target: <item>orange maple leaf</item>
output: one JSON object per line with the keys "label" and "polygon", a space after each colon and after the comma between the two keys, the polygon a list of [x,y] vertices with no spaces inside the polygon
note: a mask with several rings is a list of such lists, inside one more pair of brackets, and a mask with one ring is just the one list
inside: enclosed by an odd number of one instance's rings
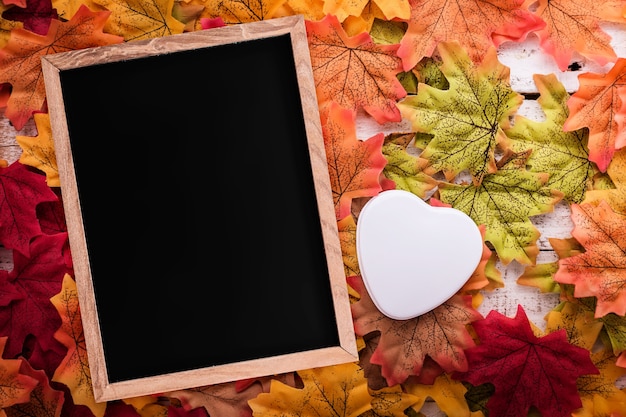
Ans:
{"label": "orange maple leaf", "polygon": [[396,76],[402,71],[401,62],[396,55],[398,45],[376,45],[366,31],[349,38],[335,15],[327,15],[319,22],[306,21],[306,26],[311,58],[319,105],[323,108],[328,102],[335,101],[343,107],[358,111],[361,107],[379,123],[401,121],[401,114],[395,103],[406,95],[406,91]]}
{"label": "orange maple leaf", "polygon": [[38,383],[37,379],[19,372],[22,365],[23,359],[5,359],[1,358],[1,354],[3,353],[8,337],[0,337],[0,410],[15,404],[30,402],[30,394]]}
{"label": "orange maple leaf", "polygon": [[589,160],[595,162],[601,171],[605,172],[613,156],[616,149],[626,146],[626,59],[619,58],[609,72],[605,74],[585,73],[578,76],[579,82],[579,88],[568,100],[569,115],[564,123],[563,130],[571,132],[585,127],[589,128]]}
{"label": "orange maple leaf", "polygon": [[602,65],[615,61],[617,57],[615,52],[610,44],[611,38],[599,25],[599,21],[605,21],[622,23],[626,22],[623,13],[626,4],[622,1],[566,0],[539,0],[535,13],[546,23],[545,27],[535,32],[539,37],[542,50],[553,57],[561,71],[566,71],[575,52]]}
{"label": "orange maple leaf", "polygon": [[56,308],[62,320],[62,325],[53,336],[68,349],[66,355],[55,371],[52,381],[63,383],[70,390],[74,403],[89,407],[95,417],[101,417],[105,414],[106,403],[96,403],[93,394],[91,374],[89,368],[87,353],[84,336],[76,286],[74,281],[67,273],[64,277],[61,291],[50,300]]}
{"label": "orange maple leaf", "polygon": [[192,0],[191,3],[198,3],[206,8],[201,12],[200,17],[205,18],[214,18],[219,17],[227,24],[236,24],[270,19],[274,18],[286,1],[284,0],[259,0],[253,1],[231,0],[210,1],[202,0]]}
{"label": "orange maple leaf", "polygon": [[360,294],[360,300],[351,305],[355,331],[358,336],[365,336],[375,332],[380,332],[380,341],[370,360],[374,364],[382,365],[381,371],[389,386],[405,382],[409,376],[420,376],[427,355],[432,359],[446,372],[467,370],[467,361],[463,350],[474,345],[474,341],[466,328],[467,324],[482,318],[481,314],[471,306],[471,296],[456,295],[435,309],[410,320],[394,320],[386,316],[376,308],[364,285],[361,276],[348,277],[348,284]]}
{"label": "orange maple leaf", "polygon": [[575,285],[574,296],[578,298],[593,296],[597,298],[595,317],[602,317],[611,312],[621,316],[626,315],[626,259],[623,248],[626,247],[626,216],[615,213],[604,200],[598,204],[573,204],[571,208],[574,227],[571,234],[584,248],[585,252],[559,260],[559,268],[554,276],[554,280],[560,283]]}
{"label": "orange maple leaf", "polygon": [[175,18],[172,13],[174,5],[174,0],[93,0],[94,3],[110,11],[111,15],[105,24],[105,29],[108,33],[112,33],[123,37],[125,41],[130,41],[160,37],[175,34],[182,33],[185,28],[185,24]]}
{"label": "orange maple leaf", "polygon": [[505,41],[523,41],[530,32],[537,30],[545,25],[542,20],[523,7],[524,0],[502,0],[486,1],[460,0],[443,3],[439,0],[411,0],[411,15],[405,35],[401,41],[398,56],[402,58],[404,71],[410,71],[422,58],[431,56],[439,42],[457,42],[469,52],[471,60],[479,63],[490,46],[498,46]]}
{"label": "orange maple leaf", "polygon": [[386,164],[386,160],[382,153],[382,146],[384,139],[384,133],[379,133],[366,140],[362,141],[356,138],[355,112],[341,107],[337,103],[332,103],[326,114],[322,119],[322,128],[333,197],[337,219],[340,220],[351,214],[352,199],[359,197],[369,197],[377,195],[382,189],[379,178]]}
{"label": "orange maple leaf", "polygon": [[12,90],[7,106],[5,115],[17,130],[21,130],[34,112],[42,110],[45,99],[45,89],[41,66],[41,57],[48,54],[68,51],[123,42],[123,38],[105,33],[101,30],[111,12],[91,12],[86,6],[82,6],[70,21],[66,22],[51,20],[47,36],[41,36],[21,28],[14,29],[6,46],[0,50],[0,84],[5,83],[11,84]]}

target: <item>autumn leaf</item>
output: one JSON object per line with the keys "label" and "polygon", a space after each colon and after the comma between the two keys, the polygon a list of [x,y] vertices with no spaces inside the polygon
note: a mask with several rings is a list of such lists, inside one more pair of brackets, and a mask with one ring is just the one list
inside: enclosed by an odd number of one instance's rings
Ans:
{"label": "autumn leaf", "polygon": [[92,12],[83,5],[70,21],[66,22],[51,20],[49,31],[45,37],[20,28],[14,29],[6,46],[0,50],[0,84],[5,83],[11,84],[12,88],[5,115],[17,130],[21,130],[34,112],[41,111],[45,100],[45,89],[41,66],[41,57],[48,54],[56,53],[123,42],[123,38],[102,32],[110,12]]}
{"label": "autumn leaf", "polygon": [[589,128],[589,159],[595,163],[601,172],[605,172],[616,150],[626,146],[626,59],[619,58],[607,74],[583,73],[578,76],[579,88],[568,100],[569,115],[563,126],[564,131],[569,132],[584,128]]}
{"label": "autumn leaf", "polygon": [[107,32],[124,38],[125,41],[132,41],[145,39],[149,39],[182,33],[185,28],[185,24],[174,18],[172,12],[175,0],[93,0],[94,3],[110,11],[111,14],[104,27]]}
{"label": "autumn leaf", "polygon": [[0,2],[0,48],[3,48],[9,40],[11,31],[16,28],[23,27],[23,23],[16,21],[8,20],[1,17],[4,12],[15,6],[4,4],[4,2]]}
{"label": "autumn leaf", "polygon": [[19,162],[37,169],[45,173],[48,187],[60,187],[60,183],[52,134],[49,116],[47,113],[36,113],[33,116],[37,129],[37,136],[33,137],[16,135],[16,140],[22,149],[22,154],[20,155]]}
{"label": "autumn leaf", "polygon": [[325,0],[323,10],[325,14],[335,15],[341,23],[349,16],[360,16],[369,3],[375,3],[380,9],[387,20],[391,20],[398,19],[405,20],[410,17],[410,9],[409,0],[398,0],[394,1],[382,0],[354,0],[350,1],[342,0]]}
{"label": "autumn leaf", "polygon": [[37,386],[30,392],[30,401],[13,405],[5,409],[7,417],[41,416],[60,417],[64,399],[63,392],[52,388],[46,374],[43,370],[36,370],[26,361],[22,361],[21,365],[20,372],[33,378],[37,381]]}
{"label": "autumn leaf", "polygon": [[397,54],[402,58],[404,71],[410,71],[423,57],[430,57],[440,42],[457,42],[471,54],[470,59],[478,63],[492,46],[496,47],[505,40],[512,41],[523,41],[528,34],[543,27],[545,23],[523,7],[524,0],[507,0],[481,1],[463,0],[442,3],[438,0],[410,0],[411,12],[407,30]]}
{"label": "autumn leaf", "polygon": [[344,417],[358,417],[372,408],[372,397],[368,391],[367,382],[363,375],[363,371],[357,363],[347,363],[333,366],[297,371],[303,382],[303,388],[295,388],[274,380],[271,384],[269,393],[263,393],[248,402],[255,417],[294,417],[307,415],[316,416],[334,415]]}
{"label": "autumn leaf", "polygon": [[554,281],[554,275],[558,269],[558,262],[552,262],[526,266],[522,274],[517,278],[516,282],[520,285],[538,288],[543,293],[558,293],[560,290],[558,283]]}
{"label": "autumn leaf", "polygon": [[30,256],[30,241],[43,233],[37,218],[36,210],[39,204],[46,202],[52,202],[59,199],[46,184],[44,175],[33,172],[18,161],[5,168],[0,168],[0,241],[4,247],[15,250],[25,256]]}
{"label": "autumn leaf", "polygon": [[344,267],[345,275],[349,276],[361,274],[360,273],[356,251],[356,223],[354,217],[349,215],[338,221],[338,231]]}
{"label": "autumn leaf", "polygon": [[351,214],[351,203],[354,198],[363,197],[370,197],[378,194],[382,189],[379,178],[386,162],[381,150],[384,137],[384,133],[379,133],[366,140],[360,140],[356,138],[355,115],[353,111],[342,108],[337,103],[332,103],[326,116],[322,116],[322,129],[337,221]]}
{"label": "autumn leaf", "polygon": [[382,388],[378,390],[369,390],[373,398],[371,402],[372,408],[371,412],[373,417],[381,416],[392,417],[406,417],[405,410],[411,406],[419,402],[420,398],[413,394],[405,392],[402,386],[396,384],[395,386]]}
{"label": "autumn leaf", "polygon": [[237,0],[222,0],[218,1],[204,1],[200,4],[206,6],[200,16],[204,18],[211,18],[220,17],[227,24],[235,24],[267,20],[274,18],[277,12],[286,1],[284,0],[257,0],[253,1]]}
{"label": "autumn leaf", "polygon": [[422,198],[426,197],[428,192],[433,190],[439,182],[429,175],[425,174],[422,170],[422,166],[419,162],[419,157],[408,152],[407,148],[409,144],[408,139],[412,139],[415,135],[411,132],[410,134],[398,135],[391,134],[386,137],[382,150],[387,162],[383,170],[384,175],[389,179],[393,181],[396,189],[408,191]]}
{"label": "autumn leaf", "polygon": [[23,24],[23,28],[40,35],[45,35],[48,31],[51,19],[58,19],[57,11],[52,6],[51,1],[28,1],[25,7],[14,6],[6,9],[5,11],[1,13],[2,19],[20,22]]}
{"label": "autumn leaf", "polygon": [[614,188],[606,189],[596,189],[587,191],[584,199],[581,203],[586,204],[597,204],[603,200],[607,202],[615,212],[626,215],[626,148],[623,148],[614,154],[612,159],[606,171],[614,185]]}
{"label": "autumn leaf", "polygon": [[521,105],[523,97],[511,89],[509,81],[509,69],[498,62],[495,48],[491,48],[485,55],[481,65],[475,66],[467,54],[458,43],[440,43],[438,49],[442,57],[441,70],[449,82],[449,89],[441,90],[423,83],[419,84],[417,94],[403,99],[398,105],[403,116],[410,121],[415,131],[435,135],[419,156],[430,164],[425,173],[431,175],[441,170],[449,181],[464,170],[468,170],[475,184],[480,184],[485,174],[496,172],[495,151],[497,145],[506,148],[507,137],[502,129],[509,125],[509,119]]}
{"label": "autumn leaf", "polygon": [[330,102],[337,102],[340,106],[357,111],[361,108],[380,123],[401,121],[401,115],[396,102],[407,94],[396,76],[401,70],[401,64],[396,52],[398,45],[376,45],[366,31],[349,38],[334,15],[326,15],[324,19],[316,22],[310,21],[305,22],[319,107],[325,107]]}
{"label": "autumn leaf", "polygon": [[[410,393],[422,399],[422,401],[412,408],[419,411],[425,403],[424,399],[429,398],[433,399],[437,404],[438,408],[447,416],[472,416],[465,395],[467,391],[466,387],[460,382],[452,379],[449,374],[441,374],[431,385],[405,383],[405,389]],[[474,417],[483,416],[479,414]]]}
{"label": "autumn leaf", "polygon": [[93,394],[92,382],[80,313],[76,284],[70,275],[66,274],[63,279],[61,291],[50,299],[62,319],[62,326],[55,332],[54,337],[62,343],[68,349],[65,358],[55,371],[51,381],[63,383],[70,391],[75,404],[86,405],[93,413],[95,417],[103,417],[106,407],[106,403],[96,403]]}
{"label": "autumn leaf", "polygon": [[[626,403],[626,393],[618,388],[616,384],[620,378],[626,375],[626,370],[615,365],[616,357],[609,351],[601,350],[592,354],[591,358],[595,366],[600,373],[596,375],[583,375],[577,379],[577,388],[582,400],[584,410],[593,415],[595,407],[595,399],[598,397],[611,401],[606,405],[610,408],[613,406],[612,412],[622,412]],[[585,415],[578,412],[573,414],[574,417]],[[604,415],[612,415],[608,413]]]}
{"label": "autumn leaf", "polygon": [[550,333],[563,329],[567,332],[567,338],[570,343],[588,350],[592,351],[603,326],[602,322],[595,320],[592,312],[584,308],[579,304],[568,302],[564,302],[546,315],[546,332]]}
{"label": "autumn leaf", "polygon": [[25,403],[30,401],[30,395],[32,391],[38,383],[38,380],[27,374],[20,372],[21,366],[23,359],[5,359],[1,357],[4,350],[8,336],[0,337],[0,410],[18,403]]}
{"label": "autumn leaf", "polygon": [[514,417],[527,417],[530,407],[536,407],[541,414],[552,417],[569,417],[573,411],[582,405],[576,386],[577,379],[581,376],[589,374],[599,374],[591,360],[589,351],[569,343],[564,330],[556,331],[541,337],[536,337],[524,310],[520,304],[515,318],[509,318],[494,310],[489,313],[484,320],[475,321],[472,325],[480,339],[480,343],[465,350],[469,365],[467,372],[458,372],[453,375],[455,379],[469,382],[475,386],[485,383],[492,383],[495,387],[494,395],[486,402],[490,414]]}
{"label": "autumn leaf", "polygon": [[534,265],[539,249],[536,243],[541,233],[530,220],[532,216],[551,212],[563,195],[546,187],[547,174],[537,174],[518,169],[502,169],[494,174],[486,175],[480,185],[443,183],[439,184],[439,194],[442,201],[463,212],[473,219],[476,224],[484,224],[486,228],[485,240],[492,244],[501,262],[506,265],[515,260],[523,265]]}
{"label": "autumn leaf", "polygon": [[626,314],[626,290],[623,286],[626,282],[626,259],[623,248],[626,247],[626,216],[615,213],[606,202],[600,202],[597,206],[590,204],[571,205],[573,225],[572,235],[585,247],[585,252],[578,255],[559,260],[559,268],[554,277],[556,282],[575,285],[574,297],[588,297],[593,296],[597,298],[596,317],[601,317],[612,312],[622,316]]}
{"label": "autumn leaf", "polygon": [[602,66],[617,59],[616,54],[610,43],[611,38],[602,28],[599,23],[602,21],[622,23],[626,23],[623,12],[625,6],[624,2],[619,0],[603,1],[581,0],[538,0],[535,13],[546,23],[545,27],[536,31],[543,51],[554,58],[561,71],[566,71],[576,52]]}
{"label": "autumn leaf", "polygon": [[504,130],[510,140],[509,144],[514,152],[522,152],[528,149],[532,150],[527,160],[526,168],[532,172],[540,173],[544,172],[550,174],[545,186],[558,190],[563,193],[563,198],[570,203],[579,203],[584,199],[586,191],[591,188],[594,176],[598,173],[597,167],[589,161],[588,142],[588,133],[586,129],[581,129],[569,132],[563,130],[563,125],[569,114],[567,103],[569,95],[562,84],[558,80],[555,74],[543,75],[534,73],[533,78],[540,95],[538,101],[545,115],[545,121],[538,122],[516,114],[512,127]]}
{"label": "autumn leaf", "polygon": [[471,296],[454,296],[437,308],[413,319],[398,321],[387,317],[376,308],[365,288],[361,277],[349,277],[348,282],[361,296],[359,301],[351,305],[355,330],[357,336],[364,336],[374,332],[380,332],[380,341],[370,361],[382,367],[382,374],[389,386],[405,382],[409,376],[419,375],[427,355],[447,372],[467,369],[467,363],[463,350],[475,344],[465,325],[483,317],[471,305]]}

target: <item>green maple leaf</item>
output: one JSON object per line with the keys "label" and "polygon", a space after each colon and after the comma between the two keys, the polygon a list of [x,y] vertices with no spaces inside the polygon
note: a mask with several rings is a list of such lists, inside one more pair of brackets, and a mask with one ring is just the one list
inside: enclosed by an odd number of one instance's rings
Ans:
{"label": "green maple leaf", "polygon": [[496,172],[495,150],[498,145],[506,149],[507,137],[503,130],[509,123],[509,119],[521,105],[523,97],[511,89],[509,68],[498,63],[496,48],[491,48],[480,65],[474,64],[464,49],[456,42],[442,43],[437,47],[441,58],[441,71],[449,82],[449,89],[439,89],[424,83],[418,84],[418,93],[400,101],[398,105],[403,116],[411,121],[413,129],[419,132],[432,134],[433,138],[420,156],[429,161],[430,165],[426,173],[431,174],[441,171],[450,180],[466,169],[471,175],[475,184],[480,184],[484,175]]}
{"label": "green maple leaf", "polygon": [[546,186],[563,192],[565,200],[571,203],[579,203],[584,199],[586,190],[591,189],[594,176],[599,173],[596,165],[589,160],[588,139],[588,129],[581,129],[569,132],[563,130],[563,125],[569,114],[567,103],[569,95],[562,84],[558,80],[554,74],[545,75],[533,74],[534,81],[541,95],[537,101],[541,106],[545,115],[545,121],[533,121],[517,114],[513,126],[505,131],[510,140],[510,145],[514,152],[521,152],[529,149],[533,150],[527,161],[527,169],[533,172],[545,172],[550,174]]}
{"label": "green maple leaf", "polygon": [[515,260],[524,265],[535,265],[538,252],[537,240],[540,233],[530,220],[531,216],[548,213],[552,211],[556,203],[562,199],[562,193],[545,186],[548,178],[547,174],[536,173],[510,166],[517,160],[506,164],[495,173],[486,175],[480,184],[461,184],[443,183],[439,184],[440,200],[462,211],[472,218],[476,224],[484,224],[486,228],[485,240],[492,244],[501,261],[506,265]]}

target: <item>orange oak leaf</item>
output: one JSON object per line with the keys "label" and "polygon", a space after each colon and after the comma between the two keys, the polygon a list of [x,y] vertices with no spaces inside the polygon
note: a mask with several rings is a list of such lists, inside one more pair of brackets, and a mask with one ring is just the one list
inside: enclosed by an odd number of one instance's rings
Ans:
{"label": "orange oak leaf", "polygon": [[535,12],[546,24],[544,28],[535,31],[539,38],[542,50],[554,58],[561,71],[566,71],[573,58],[575,52],[602,65],[615,61],[617,57],[615,52],[610,44],[611,38],[602,28],[598,22],[603,21],[625,23],[626,19],[623,14],[626,3],[622,0],[605,0],[601,1],[585,0],[539,0]]}
{"label": "orange oak leaf", "polygon": [[523,308],[519,304],[515,318],[509,318],[494,310],[489,313],[485,319],[476,321],[472,325],[480,341],[477,345],[466,350],[469,367],[466,372],[456,372],[452,375],[455,379],[468,382],[475,386],[485,383],[491,383],[496,388],[493,395],[486,404],[490,414],[512,417],[527,417],[530,408],[535,406],[542,415],[553,417],[570,417],[572,412],[582,405],[576,385],[577,378],[583,375],[599,373],[590,358],[590,352],[586,349],[570,344],[567,339],[565,330],[556,331],[540,337],[535,334]]}
{"label": "orange oak leaf", "polygon": [[52,134],[49,116],[47,113],[35,113],[33,116],[37,129],[37,136],[33,137],[27,136],[16,136],[16,140],[22,149],[22,153],[19,159],[21,163],[35,168],[45,173],[48,187],[60,187],[60,183]]}
{"label": "orange oak leaf", "polygon": [[5,359],[1,358],[1,354],[3,353],[8,337],[0,337],[0,410],[15,404],[28,402],[32,391],[38,383],[37,379],[20,372],[23,359]]}
{"label": "orange oak leaf", "polygon": [[589,159],[597,164],[600,171],[605,172],[616,150],[626,146],[626,59],[619,58],[609,72],[605,74],[583,73],[578,76],[579,88],[568,100],[569,115],[563,125],[563,130],[571,132],[585,127],[589,128]]}
{"label": "orange oak leaf", "polygon": [[355,114],[352,110],[341,108],[337,103],[331,103],[330,108],[322,120],[322,128],[333,197],[337,219],[339,221],[351,213],[351,200],[358,197],[371,197],[378,194],[383,189],[378,178],[387,163],[382,153],[382,146],[384,139],[384,133],[379,133],[366,140],[360,140],[356,138]]}
{"label": "orange oak leaf", "polygon": [[614,313],[621,316],[626,315],[626,258],[623,251],[626,246],[626,216],[615,213],[606,202],[602,201],[598,205],[590,204],[573,204],[571,217],[574,224],[571,234],[585,249],[584,253],[559,260],[559,268],[554,277],[555,281],[566,284],[571,284],[575,285],[574,296],[578,298],[593,296],[597,298],[597,304],[595,312],[595,317],[602,317],[609,313]]}
{"label": "orange oak leaf", "polygon": [[123,38],[103,32],[103,27],[111,12],[91,12],[86,6],[82,6],[70,21],[64,22],[52,19],[47,36],[41,36],[20,28],[13,30],[6,46],[0,50],[0,84],[5,83],[11,84],[12,90],[6,109],[5,115],[17,130],[21,130],[34,112],[42,110],[45,100],[45,89],[41,66],[41,57],[48,54],[68,51],[123,42]]}
{"label": "orange oak leaf", "polygon": [[65,357],[54,373],[52,381],[63,383],[70,391],[74,404],[85,405],[91,410],[95,417],[102,417],[106,409],[106,403],[97,403],[93,395],[92,382],[80,313],[76,284],[70,275],[66,274],[63,280],[61,291],[50,299],[52,303],[56,308],[62,320],[62,325],[53,336],[58,340],[68,349]]}
{"label": "orange oak leaf", "polygon": [[263,393],[248,402],[255,416],[278,417],[292,415],[295,409],[300,416],[327,416],[358,417],[371,410],[373,399],[368,390],[367,381],[364,377],[363,371],[357,363],[347,363],[328,367],[324,367],[300,371],[297,372],[303,383],[303,388],[295,388],[276,380],[271,381],[269,393]]}
{"label": "orange oak leaf", "polygon": [[355,331],[358,336],[366,336],[373,332],[380,332],[380,341],[369,361],[382,367],[381,371],[389,386],[405,382],[409,376],[420,376],[426,356],[434,360],[445,372],[467,370],[467,362],[463,350],[474,345],[474,341],[467,330],[466,325],[483,317],[471,305],[471,297],[456,295],[437,308],[413,319],[398,321],[387,317],[376,308],[365,287],[360,276],[348,277],[348,282],[361,296],[360,300],[351,305]]}
{"label": "orange oak leaf", "polygon": [[505,0],[485,1],[463,0],[443,3],[439,0],[410,0],[411,14],[406,33],[400,44],[398,55],[402,59],[404,71],[410,71],[423,57],[431,57],[438,43],[443,42],[457,42],[470,53],[470,58],[475,62],[479,62],[490,47],[497,46],[506,40],[511,41],[523,41],[530,32],[537,30],[545,25],[542,20],[523,7],[524,0]]}
{"label": "orange oak leaf", "polygon": [[160,37],[175,34],[182,33],[185,28],[185,24],[175,18],[172,13],[174,5],[174,0],[93,0],[94,3],[110,11],[111,15],[105,24],[104,28],[106,32],[123,37],[125,41],[130,41]]}
{"label": "orange oak leaf", "polygon": [[322,20],[315,22],[306,20],[306,26],[312,65],[319,106],[323,107],[333,100],[343,107],[356,111],[363,109],[380,123],[401,121],[401,114],[395,103],[407,95],[396,75],[402,71],[400,59],[396,55],[398,45],[376,45],[365,31],[353,37],[348,37],[335,15],[326,15]]}

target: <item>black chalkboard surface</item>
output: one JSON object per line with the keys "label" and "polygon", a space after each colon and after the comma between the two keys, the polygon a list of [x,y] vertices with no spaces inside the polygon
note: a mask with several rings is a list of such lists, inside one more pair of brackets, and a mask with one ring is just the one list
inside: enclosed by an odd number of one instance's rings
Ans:
{"label": "black chalkboard surface", "polygon": [[49,108],[95,396],[100,401],[182,389],[358,360],[352,324],[303,19],[296,16],[259,22],[46,56],[42,60]]}

